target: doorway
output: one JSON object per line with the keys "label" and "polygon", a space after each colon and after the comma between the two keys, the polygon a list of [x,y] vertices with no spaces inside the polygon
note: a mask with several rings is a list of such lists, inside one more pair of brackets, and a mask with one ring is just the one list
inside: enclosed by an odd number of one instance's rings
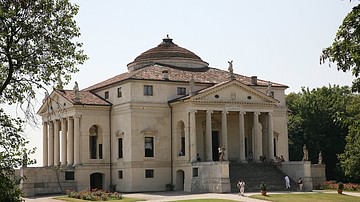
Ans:
{"label": "doorway", "polygon": [[94,173],[90,175],[90,188],[91,190],[96,189],[101,189],[102,191],[103,187],[103,174],[101,173]]}
{"label": "doorway", "polygon": [[212,131],[212,157],[213,161],[219,161],[219,154],[218,150],[219,146],[219,132],[217,131]]}
{"label": "doorway", "polygon": [[176,181],[175,190],[178,191],[184,191],[184,177],[185,175],[183,170],[179,170],[177,171],[176,172]]}

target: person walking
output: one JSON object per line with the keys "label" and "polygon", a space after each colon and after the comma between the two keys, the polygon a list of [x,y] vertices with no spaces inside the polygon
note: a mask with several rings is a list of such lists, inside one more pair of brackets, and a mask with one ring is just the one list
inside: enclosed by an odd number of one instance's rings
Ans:
{"label": "person walking", "polygon": [[245,182],[244,181],[240,179],[241,180],[238,180],[237,186],[239,189],[239,195],[244,196],[245,184]]}
{"label": "person walking", "polygon": [[299,178],[297,184],[298,182],[299,190],[300,191],[304,190],[303,189],[303,183],[302,178]]}
{"label": "person walking", "polygon": [[290,189],[291,188],[290,185],[290,179],[288,175],[286,175],[285,178],[285,182],[286,190]]}

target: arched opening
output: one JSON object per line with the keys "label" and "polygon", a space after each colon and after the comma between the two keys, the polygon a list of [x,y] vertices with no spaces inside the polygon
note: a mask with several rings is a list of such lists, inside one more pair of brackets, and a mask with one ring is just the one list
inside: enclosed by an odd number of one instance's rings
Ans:
{"label": "arched opening", "polygon": [[89,132],[89,154],[90,159],[102,159],[103,157],[103,149],[102,140],[101,131],[98,126],[94,125],[90,127]]}
{"label": "arched opening", "polygon": [[94,173],[90,175],[90,188],[91,190],[96,189],[103,189],[103,174],[101,173]]}
{"label": "arched opening", "polygon": [[178,132],[179,141],[178,144],[179,152],[179,156],[185,156],[186,152],[185,147],[185,126],[183,122],[181,121],[179,121],[177,126]]}
{"label": "arched opening", "polygon": [[184,191],[184,184],[185,174],[183,170],[179,170],[177,171],[176,172],[176,179],[175,190],[178,191]]}
{"label": "arched opening", "polygon": [[90,128],[89,133],[89,145],[90,155],[90,159],[96,159],[97,157],[97,147],[98,135],[98,131],[96,126],[94,125]]}

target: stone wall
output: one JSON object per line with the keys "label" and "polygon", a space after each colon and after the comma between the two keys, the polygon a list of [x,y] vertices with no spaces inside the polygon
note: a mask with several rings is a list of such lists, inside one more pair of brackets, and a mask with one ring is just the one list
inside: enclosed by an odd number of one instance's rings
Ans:
{"label": "stone wall", "polygon": [[311,162],[309,161],[293,161],[289,162],[283,162],[281,167],[279,168],[292,179],[296,182],[297,182],[300,177],[302,178],[304,186],[303,189],[303,191],[312,191],[313,187],[311,167]]}
{"label": "stone wall", "polygon": [[313,189],[320,189],[322,185],[324,185],[326,182],[325,169],[325,165],[323,164],[315,164],[311,165],[311,170],[313,185]]}
{"label": "stone wall", "polygon": [[[191,188],[191,192],[210,192],[221,193],[230,192],[231,190],[229,174],[229,162],[199,162],[193,164],[193,172]],[[197,175],[194,176],[194,169],[197,169]]]}
{"label": "stone wall", "polygon": [[21,168],[19,174],[26,177],[26,179],[21,181],[20,187],[26,196],[32,196],[46,194],[64,193],[68,190],[77,190],[77,185],[76,181],[72,180],[65,180],[65,172],[59,168],[47,167],[27,167],[25,168]]}

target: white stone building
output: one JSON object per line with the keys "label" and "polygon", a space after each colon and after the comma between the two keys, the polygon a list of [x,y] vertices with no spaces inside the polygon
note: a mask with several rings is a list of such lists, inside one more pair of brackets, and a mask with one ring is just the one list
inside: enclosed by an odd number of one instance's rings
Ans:
{"label": "white stone building", "polygon": [[[228,71],[211,67],[196,54],[175,44],[167,37],[157,46],[141,54],[132,62],[128,64],[128,71],[114,77],[81,90],[76,86],[71,90],[56,89],[45,99],[38,113],[42,118],[43,126],[43,160],[45,168],[59,168],[64,174],[66,182],[72,182],[76,189],[81,190],[93,188],[114,189],[124,192],[153,191],[165,190],[167,184],[172,184],[176,190],[199,192],[230,192],[229,165],[233,162],[247,162],[250,155],[256,163],[265,155],[269,160],[281,155],[288,161],[287,111],[285,100],[286,85],[259,79],[255,76],[249,77],[234,73],[230,61]],[[219,161],[219,147],[225,148],[223,161]]]}

